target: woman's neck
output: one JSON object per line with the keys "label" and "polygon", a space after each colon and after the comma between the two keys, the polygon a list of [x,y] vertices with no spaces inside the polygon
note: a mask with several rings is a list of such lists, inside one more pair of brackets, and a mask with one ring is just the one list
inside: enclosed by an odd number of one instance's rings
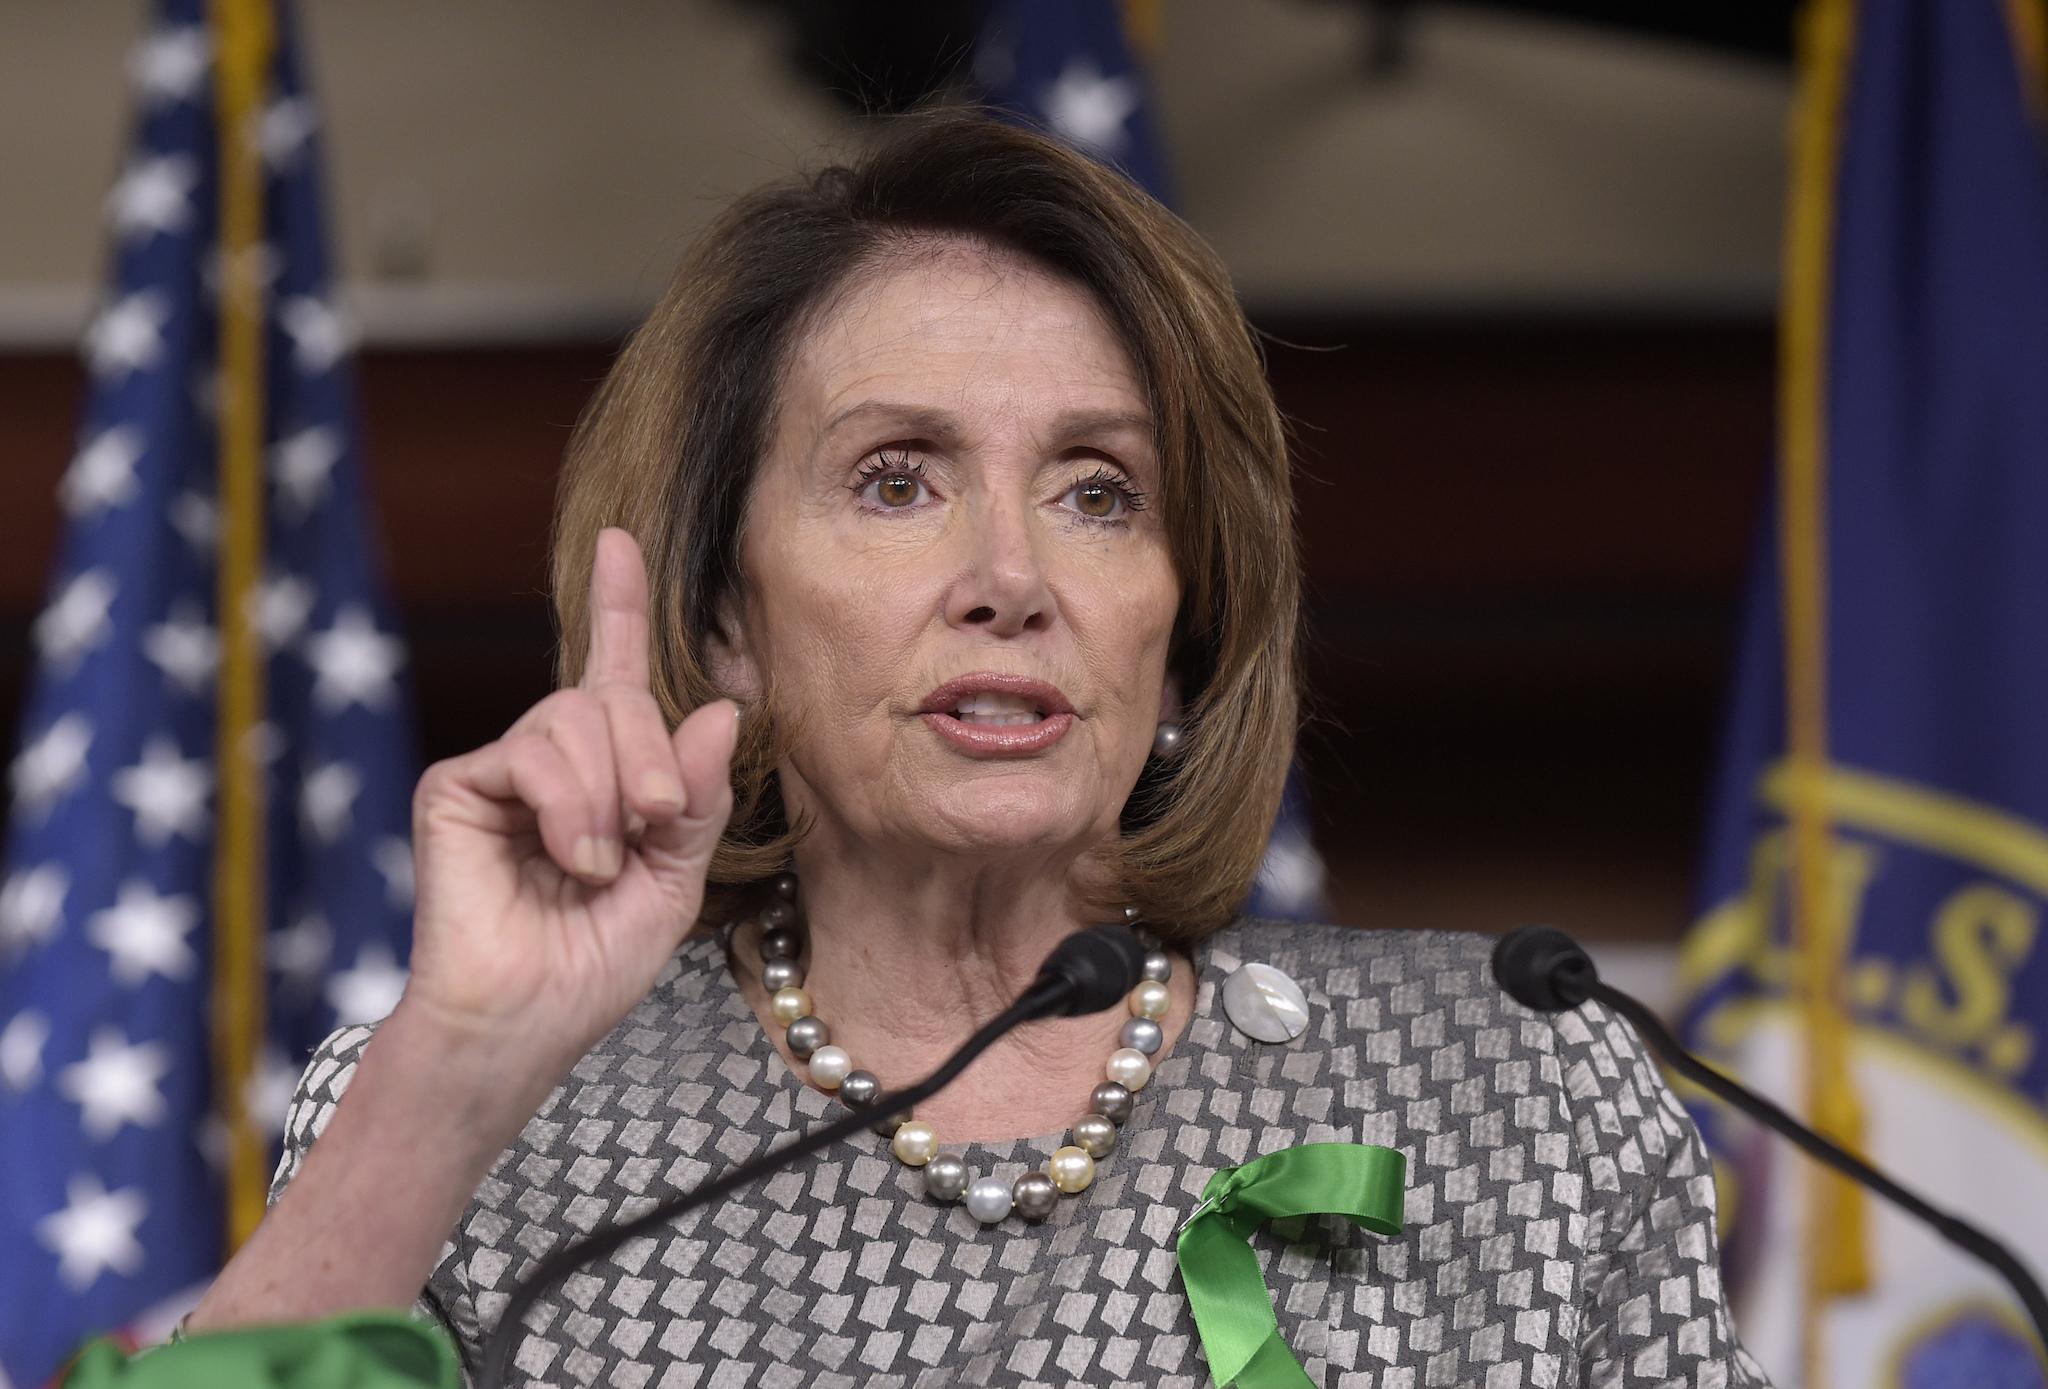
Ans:
{"label": "woman's neck", "polygon": [[[1089,925],[1072,906],[1063,874],[879,863],[874,872],[800,858],[799,910],[803,918],[805,986],[836,1044],[891,1090],[918,1082],[1029,987],[1046,957],[1066,934]],[[1081,1114],[1129,1015],[1122,1007],[1102,1013],[1028,1023],[999,1040],[944,1092],[918,1107],[918,1117],[934,1125],[942,1142],[995,1141],[1036,1136],[1064,1129]],[[761,979],[758,926],[734,933],[732,965],[758,1018],[797,1076],[808,1069],[788,1051],[783,1026],[774,1021]],[[1161,1024],[1166,1041],[1153,1061],[1163,1060],[1191,1016],[1195,982],[1191,961],[1176,954],[1169,986],[1173,1005]]]}

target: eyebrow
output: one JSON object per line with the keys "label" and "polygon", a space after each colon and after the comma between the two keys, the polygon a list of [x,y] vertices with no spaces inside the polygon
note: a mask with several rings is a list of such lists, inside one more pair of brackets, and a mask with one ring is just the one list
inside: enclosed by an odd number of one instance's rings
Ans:
{"label": "eyebrow", "polygon": [[[961,433],[957,418],[949,411],[908,403],[884,401],[865,401],[835,413],[824,425],[820,437],[829,436],[848,424],[884,419],[899,422],[935,439],[951,439]],[[1149,445],[1154,431],[1150,413],[1118,410],[1075,409],[1062,412],[1053,422],[1052,436],[1063,442],[1092,435],[1116,432],[1138,433]]]}

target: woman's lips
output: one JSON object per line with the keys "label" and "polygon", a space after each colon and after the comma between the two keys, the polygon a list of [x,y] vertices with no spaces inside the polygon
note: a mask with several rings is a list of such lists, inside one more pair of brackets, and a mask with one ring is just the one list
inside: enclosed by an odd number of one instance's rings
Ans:
{"label": "woman's lips", "polygon": [[971,756],[994,757],[1027,755],[1049,748],[1060,740],[1072,725],[1075,716],[1069,712],[1052,713],[1030,724],[995,724],[963,721],[946,712],[928,712],[919,715],[939,736],[961,751]]}

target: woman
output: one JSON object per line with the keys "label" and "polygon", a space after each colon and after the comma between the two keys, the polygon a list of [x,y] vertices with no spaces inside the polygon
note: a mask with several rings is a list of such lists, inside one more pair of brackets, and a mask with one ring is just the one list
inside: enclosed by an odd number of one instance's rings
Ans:
{"label": "woman", "polygon": [[1548,1020],[1507,1001],[1489,982],[1484,940],[1238,921],[1294,743],[1298,580],[1284,439],[1252,335],[1211,252],[1123,179],[1036,136],[965,114],[908,121],[858,164],[744,198],[702,239],[611,373],[572,442],[554,537],[562,686],[492,745],[428,769],[416,795],[417,923],[411,986],[384,1024],[330,1037],[302,1079],[269,1217],[194,1313],[195,1329],[414,1303],[452,1329],[472,1363],[518,1280],[548,1250],[698,1182],[876,1092],[918,1080],[1021,991],[1062,935],[1127,910],[1153,934],[1148,974],[1125,1012],[1040,1022],[1011,1033],[930,1104],[575,1274],[527,1318],[515,1379],[570,1384],[1205,1384],[1208,1374],[1174,1255],[1175,1237],[1214,1171],[1306,1142],[1386,1145],[1409,1159],[1403,1233],[1381,1238],[1333,1216],[1279,1223],[1254,1235],[1283,1337],[1317,1382],[1360,1384],[1757,1383],[1718,1292],[1711,1182],[1696,1137],[1625,1026],[1594,1008]]}

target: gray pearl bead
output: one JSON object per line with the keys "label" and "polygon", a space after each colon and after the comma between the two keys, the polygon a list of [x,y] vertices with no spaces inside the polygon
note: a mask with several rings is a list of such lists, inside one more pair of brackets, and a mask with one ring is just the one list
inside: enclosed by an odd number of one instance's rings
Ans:
{"label": "gray pearl bead", "polygon": [[912,1118],[912,1111],[902,1111],[882,1118],[871,1125],[872,1132],[886,1138],[893,1138],[898,1129]]}
{"label": "gray pearl bead", "polygon": [[851,1109],[870,1103],[883,1092],[878,1077],[867,1071],[858,1069],[849,1073],[841,1083],[837,1092],[839,1098]]}
{"label": "gray pearl bead", "polygon": [[786,901],[794,900],[797,894],[798,884],[796,876],[792,873],[781,873],[772,880],[771,889],[777,897]]}
{"label": "gray pearl bead", "polygon": [[1127,1019],[1120,1030],[1119,1043],[1121,1047],[1135,1048],[1148,1056],[1155,1055],[1163,1043],[1163,1033],[1159,1023],[1150,1018],[1134,1018]]}
{"label": "gray pearl bead", "polygon": [[1017,1213],[1029,1220],[1042,1220],[1058,1206],[1060,1192],[1050,1176],[1044,1172],[1034,1171],[1017,1178],[1012,1191],[1014,1207]]}
{"label": "gray pearl bead", "polygon": [[1182,727],[1177,723],[1165,722],[1157,726],[1152,750],[1154,756],[1162,759],[1169,758],[1176,754],[1183,744],[1184,734]]}
{"label": "gray pearl bead", "polygon": [[780,899],[769,902],[760,910],[759,917],[763,924],[772,929],[786,927],[792,924],[796,918],[794,907],[788,902]]}
{"label": "gray pearl bead", "polygon": [[1124,919],[1127,925],[1136,925],[1141,919],[1141,914],[1139,908],[1127,905],[1123,910]]}
{"label": "gray pearl bead", "polygon": [[942,1201],[956,1201],[969,1189],[971,1173],[963,1157],[958,1154],[941,1151],[926,1164],[923,1171],[927,1193],[935,1199]]}
{"label": "gray pearl bead", "polygon": [[807,1015],[791,1021],[786,1032],[786,1039],[791,1052],[799,1058],[807,1059],[819,1048],[828,1044],[830,1040],[829,1028],[821,1019]]}
{"label": "gray pearl bead", "polygon": [[762,970],[763,987],[771,994],[785,987],[801,987],[805,977],[802,967],[793,959],[778,958],[765,961]]}
{"label": "gray pearl bead", "polygon": [[1163,982],[1169,979],[1172,971],[1171,957],[1165,951],[1153,950],[1145,955],[1142,967],[1143,979]]}
{"label": "gray pearl bead", "polygon": [[1015,1202],[1011,1185],[996,1177],[983,1177],[974,1181],[967,1190],[965,1200],[968,1212],[984,1224],[998,1223],[1009,1214]]}
{"label": "gray pearl bead", "polygon": [[766,931],[761,938],[759,948],[763,960],[795,960],[801,951],[801,939],[796,933],[785,928],[773,928]]}
{"label": "gray pearl bead", "polygon": [[1089,1103],[1090,1110],[1106,1117],[1119,1127],[1130,1118],[1134,1103],[1132,1092],[1120,1083],[1106,1081],[1095,1086],[1091,1093]]}
{"label": "gray pearl bead", "polygon": [[1104,1115],[1095,1112],[1083,1116],[1075,1122],[1072,1131],[1075,1145],[1083,1149],[1092,1158],[1102,1158],[1114,1149],[1117,1139],[1117,1125]]}

